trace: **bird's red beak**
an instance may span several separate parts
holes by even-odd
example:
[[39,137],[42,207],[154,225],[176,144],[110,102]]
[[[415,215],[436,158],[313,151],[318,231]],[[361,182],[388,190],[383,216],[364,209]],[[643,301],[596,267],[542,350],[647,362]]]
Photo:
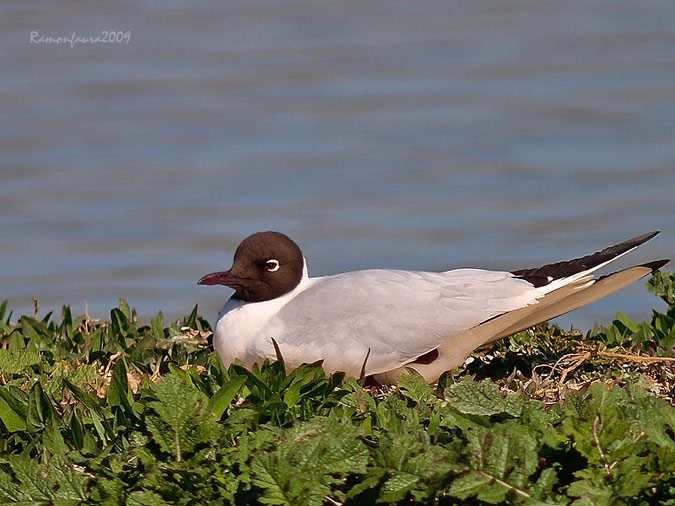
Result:
[[238,285],[241,280],[238,277],[231,274],[231,270],[227,270],[229,271],[224,271],[211,273],[204,276],[198,281],[198,284],[203,285],[224,285],[232,287]]

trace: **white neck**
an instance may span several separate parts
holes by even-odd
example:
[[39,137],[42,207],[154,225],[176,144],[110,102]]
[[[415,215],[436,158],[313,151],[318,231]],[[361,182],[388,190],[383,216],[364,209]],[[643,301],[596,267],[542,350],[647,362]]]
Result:
[[308,271],[307,262],[305,257],[303,255],[303,269],[302,278],[300,283],[302,284],[303,281],[309,278]]

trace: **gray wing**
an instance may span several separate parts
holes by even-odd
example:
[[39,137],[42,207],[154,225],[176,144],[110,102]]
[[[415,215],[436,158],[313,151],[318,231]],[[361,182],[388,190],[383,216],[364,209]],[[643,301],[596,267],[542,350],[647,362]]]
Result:
[[284,306],[263,330],[256,341],[266,349],[258,350],[261,354],[274,357],[270,336],[275,338],[287,363],[293,366],[322,359],[327,371],[344,371],[351,375],[358,375],[370,350],[365,371],[370,375],[400,367],[440,345],[443,341],[469,329],[494,316],[535,303],[540,294],[531,284],[508,273],[470,269],[461,269],[442,273],[383,270],[358,271],[315,279],[312,285]]

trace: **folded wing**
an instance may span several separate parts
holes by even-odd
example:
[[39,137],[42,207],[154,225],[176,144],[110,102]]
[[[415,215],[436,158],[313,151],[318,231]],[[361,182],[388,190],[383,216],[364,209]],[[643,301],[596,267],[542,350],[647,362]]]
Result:
[[510,273],[470,269],[461,269],[442,273],[378,270],[359,271],[316,279],[315,283],[283,307],[255,340],[263,346],[269,342],[267,349],[258,352],[274,357],[270,336],[275,338],[287,363],[293,365],[323,359],[327,371],[342,370],[351,375],[359,375],[368,354],[365,371],[369,375],[397,368],[436,348],[443,342],[497,315],[533,304],[543,295],[529,282]]

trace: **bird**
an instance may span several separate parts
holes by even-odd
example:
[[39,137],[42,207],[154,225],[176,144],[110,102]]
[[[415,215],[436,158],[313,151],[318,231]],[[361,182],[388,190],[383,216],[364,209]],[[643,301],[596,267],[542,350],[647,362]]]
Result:
[[292,370],[303,364],[321,361],[326,373],[342,372],[351,377],[371,377],[381,384],[394,383],[399,375],[414,370],[432,384],[444,373],[460,366],[475,349],[569,312],[614,292],[663,267],[669,260],[656,260],[598,277],[592,274],[656,236],[660,231],[650,232],[579,258],[511,272],[464,268],[439,272],[384,269],[361,270],[310,278],[306,260],[299,246],[285,234],[273,231],[255,233],[242,241],[236,249],[230,270],[208,273],[197,282],[201,285],[224,285],[235,290],[219,314],[214,331],[213,346],[223,364],[228,366],[237,360],[249,368],[266,360],[283,360],[285,367]]

